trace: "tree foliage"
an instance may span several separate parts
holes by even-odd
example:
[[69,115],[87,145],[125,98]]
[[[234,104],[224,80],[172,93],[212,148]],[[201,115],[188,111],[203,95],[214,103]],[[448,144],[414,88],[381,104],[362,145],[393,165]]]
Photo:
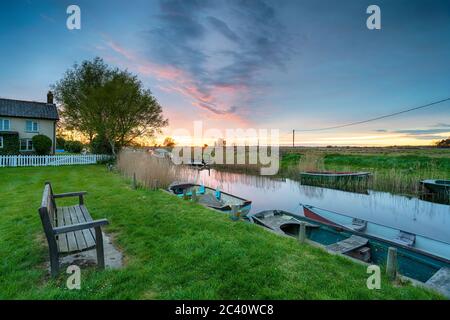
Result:
[[446,139],[444,139],[436,143],[437,148],[438,147],[445,148],[450,148],[450,138]]
[[81,153],[81,152],[83,149],[84,145],[80,141],[72,140],[66,140],[65,143],[64,147],[65,151],[72,153]]
[[136,76],[125,70],[120,70],[116,68],[111,68],[98,57],[92,61],[85,61],[80,65],[76,65],[65,73],[64,77],[54,86],[55,98],[62,106],[61,114],[65,125],[69,130],[73,129],[81,132],[88,137],[91,143],[95,136],[101,136],[108,142],[114,154],[124,146],[129,144],[138,137],[152,136],[169,122],[163,118],[161,106],[152,95],[150,90],[146,90]]
[[164,139],[163,146],[170,148],[173,148],[176,144],[174,139],[171,137],[167,137]]

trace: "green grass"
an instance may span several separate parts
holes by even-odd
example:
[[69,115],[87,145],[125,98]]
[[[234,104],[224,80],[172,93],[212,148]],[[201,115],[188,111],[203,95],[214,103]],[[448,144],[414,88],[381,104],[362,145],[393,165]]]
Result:
[[353,155],[329,154],[324,157],[326,165],[330,167],[352,167],[362,169],[366,168],[385,169],[390,169],[395,168],[400,170],[423,171],[439,171],[446,175],[450,174],[450,156],[443,158],[431,157],[420,155],[403,155],[399,156],[389,155]]
[[[366,268],[342,257],[331,255],[320,249],[307,245],[299,245],[295,239],[279,237],[257,226],[244,222],[232,222],[227,216],[177,198],[160,191],[132,190],[127,182],[115,173],[107,172],[103,166],[79,166],[75,167],[16,168],[0,169],[0,290],[0,299],[426,299],[441,298],[437,294],[408,284],[392,286],[383,274],[381,290],[368,290],[366,286]],[[109,218],[110,224],[106,229],[126,256],[126,266],[120,270],[96,271],[93,267],[82,270],[82,289],[71,291],[65,288],[66,276],[63,271],[57,280],[50,280],[43,264],[48,258],[47,248],[37,210],[40,203],[43,184],[47,180],[52,181],[56,193],[83,190],[90,192],[86,198],[86,204],[94,218]]]

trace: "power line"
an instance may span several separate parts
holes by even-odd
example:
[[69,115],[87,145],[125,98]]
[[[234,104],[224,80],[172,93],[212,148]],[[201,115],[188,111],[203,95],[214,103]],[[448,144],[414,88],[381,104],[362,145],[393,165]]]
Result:
[[437,101],[424,105],[423,105],[405,110],[394,113],[373,118],[366,120],[335,126],[322,128],[310,129],[295,129],[294,131],[308,132],[309,131],[321,131],[335,129],[352,126],[361,124],[378,120],[390,117],[420,109],[432,106],[448,101],[450,101],[450,97],[445,99]]

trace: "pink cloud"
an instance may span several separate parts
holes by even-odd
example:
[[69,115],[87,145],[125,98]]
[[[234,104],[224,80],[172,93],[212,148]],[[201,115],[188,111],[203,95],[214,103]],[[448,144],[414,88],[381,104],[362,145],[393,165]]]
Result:
[[108,55],[105,59],[112,61],[142,75],[154,77],[161,81],[169,83],[160,87],[166,92],[171,92],[180,94],[192,100],[191,104],[200,109],[207,112],[209,118],[220,118],[248,125],[248,121],[236,114],[237,108],[232,106],[230,107],[226,105],[225,101],[234,101],[238,96],[247,92],[247,88],[242,85],[215,85],[206,92],[200,88],[192,77],[182,70],[172,66],[164,65],[153,63],[115,42],[108,38],[105,43],[115,54],[119,55],[120,59]]

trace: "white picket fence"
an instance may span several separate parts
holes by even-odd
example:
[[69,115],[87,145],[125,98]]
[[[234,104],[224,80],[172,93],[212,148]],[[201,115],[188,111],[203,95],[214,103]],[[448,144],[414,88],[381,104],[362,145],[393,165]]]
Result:
[[77,165],[94,164],[100,161],[107,160],[111,157],[108,155],[88,154],[90,155],[48,155],[44,156],[32,155],[0,155],[0,167],[16,167],[39,166],[54,166],[73,165]]

